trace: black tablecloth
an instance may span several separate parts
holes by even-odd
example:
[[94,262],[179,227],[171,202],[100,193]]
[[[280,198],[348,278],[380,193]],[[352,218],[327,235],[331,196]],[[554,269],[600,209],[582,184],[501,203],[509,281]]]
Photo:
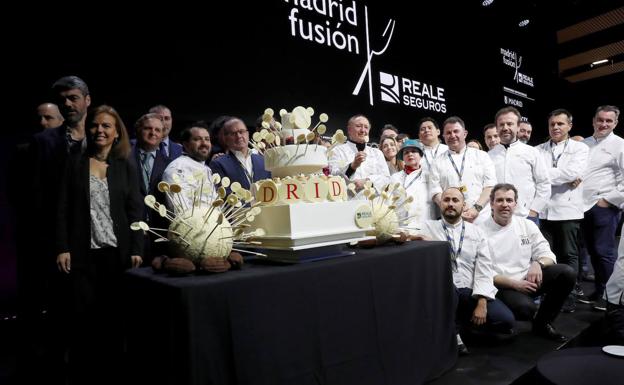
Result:
[[594,384],[607,385],[616,384],[620,385],[624,383],[624,358],[609,355],[603,352],[601,347],[582,347],[576,348],[564,349],[550,353],[539,360],[537,366],[537,373],[549,382],[547,383],[573,385],[584,385]]
[[232,271],[222,274],[175,277],[153,272],[150,268],[134,269],[126,275],[129,308],[126,313],[129,333],[128,347],[130,367],[140,370],[140,382],[175,384],[340,384],[417,384],[439,375],[454,364],[457,358],[455,341],[452,278],[447,245],[440,242],[412,242],[404,245],[379,247],[367,250],[356,249],[357,255],[296,265],[246,264],[241,271]]

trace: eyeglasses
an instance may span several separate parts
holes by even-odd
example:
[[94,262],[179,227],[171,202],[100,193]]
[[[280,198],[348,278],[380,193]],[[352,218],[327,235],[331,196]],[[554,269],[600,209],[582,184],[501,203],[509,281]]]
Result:
[[237,135],[243,136],[246,134],[248,134],[248,130],[244,129],[243,130],[239,130],[235,131],[226,132],[225,135],[230,136],[239,136]]

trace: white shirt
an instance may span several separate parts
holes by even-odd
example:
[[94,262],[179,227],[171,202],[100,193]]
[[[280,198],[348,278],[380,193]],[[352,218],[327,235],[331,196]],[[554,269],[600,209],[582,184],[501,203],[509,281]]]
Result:
[[232,150],[232,152],[236,158],[249,174],[250,175],[252,176],[252,181],[253,179],[253,164],[251,161],[251,151],[247,149],[247,156],[244,155],[242,151],[240,151]]
[[582,177],[587,165],[589,150],[585,144],[568,138],[558,143],[548,141],[536,147],[546,165],[551,186],[551,197],[546,207],[539,214],[540,219],[555,220],[573,220],[582,219],[584,215],[583,204],[583,183],[575,188],[568,183]]
[[622,229],[618,251],[618,257],[615,263],[613,272],[606,285],[606,297],[608,302],[615,304],[624,305],[624,226]]
[[[179,194],[167,193],[167,206],[177,214],[192,209],[194,198],[198,206],[201,199],[202,204],[208,204],[216,197],[212,180],[212,173],[209,167],[203,162],[198,161],[190,157],[186,154],[183,154],[168,165],[163,174],[163,181],[172,184],[178,184],[183,189]],[[200,195],[200,188],[203,190]]]
[[441,156],[443,154],[448,150],[448,146],[439,142],[436,146],[426,146],[422,142],[424,149],[424,159],[421,163],[431,170],[433,166]]
[[505,226],[499,226],[491,216],[479,226],[487,238],[493,262],[493,268],[496,274],[517,280],[525,279],[529,269],[531,262],[543,257],[550,258],[556,263],[556,257],[552,252],[548,243],[535,223],[523,217],[512,216],[511,223]]
[[[462,223],[465,223],[465,233],[460,255],[457,258],[457,269],[453,268],[453,277],[454,285],[458,288],[471,288],[473,291],[473,296],[481,295],[489,299],[494,299],[496,294],[497,290],[493,282],[493,277],[492,260],[490,256],[490,251],[486,240],[482,232],[473,224],[461,220],[454,225],[449,224],[445,222],[451,238],[454,242],[454,250],[458,250],[460,241],[462,229]],[[447,241],[447,237],[442,224],[443,219],[434,221],[432,220],[424,222],[423,230],[420,233],[438,241]]]
[[[465,186],[468,190],[463,193],[467,207],[474,205],[480,196],[484,188],[489,187],[493,187],[496,183],[496,178],[494,166],[491,160],[486,153],[480,150],[465,146],[458,154],[450,149],[440,154],[433,169],[432,184],[433,194],[440,193],[450,187],[458,187]],[[461,173],[462,161],[465,155],[464,168],[461,180],[458,173]],[[448,157],[451,156],[455,165],[455,168]]]
[[517,140],[507,148],[500,143],[488,152],[494,164],[498,183],[509,183],[514,185],[518,191],[518,203],[516,208],[514,214],[521,217],[527,217],[531,209],[538,213],[544,210],[551,196],[551,188],[546,167],[538,150]]
[[[400,224],[409,228],[420,229],[423,221],[436,219],[435,205],[432,200],[433,195],[431,191],[430,174],[427,167],[421,164],[420,170],[415,170],[408,175],[405,171],[398,171],[391,176],[391,183],[398,183],[405,188],[407,196],[411,196],[415,199],[409,206],[408,210],[400,209],[399,218],[407,218],[407,222]],[[402,200],[396,203],[397,207],[402,204]]]
[[583,188],[584,210],[586,211],[593,207],[600,198],[603,198],[613,205],[618,206],[624,205],[624,139],[612,133],[610,133],[606,138],[596,139],[592,136],[585,139],[584,142],[589,148],[589,155],[588,166],[585,172],[583,180]]
[[[379,191],[389,182],[390,176],[387,164],[383,153],[377,149],[366,145],[365,149],[366,159],[355,171],[348,179],[352,180],[361,179],[368,179],[372,182],[374,187]],[[346,175],[346,171],[358,152],[355,143],[349,141],[335,147],[331,152],[328,163],[332,175]]]

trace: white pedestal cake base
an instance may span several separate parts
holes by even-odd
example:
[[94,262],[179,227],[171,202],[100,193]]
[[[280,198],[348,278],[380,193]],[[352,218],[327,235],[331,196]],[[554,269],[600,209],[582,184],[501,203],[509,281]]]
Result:
[[262,244],[259,248],[264,250],[270,260],[274,260],[286,262],[302,262],[312,260],[329,258],[353,254],[353,252],[342,251],[340,246],[351,242],[374,238],[365,234],[373,228],[370,227],[362,228],[357,226],[355,219],[357,208],[369,202],[361,200],[359,201],[307,203],[300,203],[289,205],[263,206],[261,212],[252,223],[252,228],[261,228],[265,230],[265,236],[257,238]]

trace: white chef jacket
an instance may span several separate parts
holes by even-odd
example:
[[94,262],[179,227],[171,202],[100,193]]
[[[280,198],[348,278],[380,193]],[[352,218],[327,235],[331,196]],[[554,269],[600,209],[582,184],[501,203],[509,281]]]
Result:
[[517,205],[514,214],[521,217],[527,217],[531,209],[538,213],[544,210],[551,196],[551,188],[546,167],[538,150],[517,140],[507,148],[503,145],[499,144],[492,149],[488,153],[495,166],[496,176],[498,183],[509,183],[514,185],[518,191],[518,196]]
[[421,163],[431,170],[433,166],[441,156],[443,154],[448,150],[448,146],[439,142],[436,146],[427,146],[423,144],[423,148],[424,152],[423,157],[424,158]]
[[555,220],[575,220],[582,219],[584,215],[583,204],[583,183],[575,188],[568,183],[582,177],[587,165],[589,150],[585,144],[568,138],[558,143],[549,141],[537,146],[539,152],[547,168],[549,178],[551,185],[551,196],[547,206],[539,214],[540,219]]
[[[349,178],[350,180],[363,179],[369,179],[377,190],[381,191],[390,180],[390,173],[383,153],[377,149],[366,145],[365,149],[366,159],[355,171]],[[346,176],[346,171],[358,152],[355,143],[349,141],[335,147],[331,152],[328,163],[332,175],[341,175]]]
[[550,258],[556,263],[556,257],[552,252],[548,243],[535,223],[525,218],[516,216],[512,216],[511,223],[505,226],[500,226],[490,217],[478,226],[480,227],[487,238],[493,262],[493,268],[495,275],[499,275],[517,280],[525,279],[529,269],[531,262],[543,257]]
[[[461,253],[457,258],[457,268],[453,270],[453,279],[454,285],[458,288],[471,288],[473,291],[473,296],[481,295],[489,299],[494,299],[497,292],[493,282],[493,276],[492,261],[487,241],[479,228],[472,224],[461,220],[454,225],[445,222],[451,238],[454,242],[454,250],[458,250],[459,246],[462,228],[462,223],[465,223],[465,233]],[[443,241],[447,241],[447,237],[442,224],[443,219],[437,220],[424,221],[423,230],[419,233],[434,240]]]
[[[433,194],[440,193],[450,187],[459,187],[464,186],[468,189],[464,194],[464,196],[467,207],[474,205],[480,196],[484,188],[489,187],[493,187],[497,182],[494,166],[491,160],[484,151],[465,146],[458,154],[450,149],[440,155],[433,169],[432,182]],[[461,180],[458,174],[461,170],[464,153],[466,154],[463,174]],[[457,172],[448,158],[450,154],[457,168]]]
[[[391,183],[398,183],[405,188],[407,196],[411,196],[415,199],[409,206],[408,210],[399,209],[400,218],[408,218],[407,223],[401,223],[402,226],[406,226],[412,228],[421,228],[423,220],[431,220],[436,218],[435,205],[432,200],[433,193],[431,188],[430,175],[428,168],[421,163],[420,170],[415,170],[408,175],[405,171],[398,171],[391,176]],[[402,201],[397,201],[396,206],[402,205]]]
[[[212,171],[204,162],[200,162],[183,153],[182,155],[171,162],[164,171],[162,180],[170,184],[179,184],[183,190],[177,194],[167,193],[167,204],[168,208],[176,213],[180,213],[179,207],[182,207],[182,212],[192,209],[193,200],[197,191],[202,187],[201,199],[202,205],[209,204],[216,196],[214,186],[212,182]],[[182,199],[183,204],[181,206],[178,196]],[[202,186],[201,180],[202,176],[205,178]],[[195,198],[199,202],[200,197]],[[170,201],[173,196],[174,202]]]
[[607,301],[613,304],[620,305],[624,305],[624,226],[621,233],[618,251],[618,257],[615,263],[613,272],[608,281],[605,289]]
[[587,169],[585,171],[583,181],[583,188],[584,210],[586,211],[593,207],[600,198],[603,198],[613,205],[620,207],[624,204],[624,139],[616,135],[612,131],[606,138],[596,139],[592,136],[585,139],[584,142],[589,148],[589,157]]

